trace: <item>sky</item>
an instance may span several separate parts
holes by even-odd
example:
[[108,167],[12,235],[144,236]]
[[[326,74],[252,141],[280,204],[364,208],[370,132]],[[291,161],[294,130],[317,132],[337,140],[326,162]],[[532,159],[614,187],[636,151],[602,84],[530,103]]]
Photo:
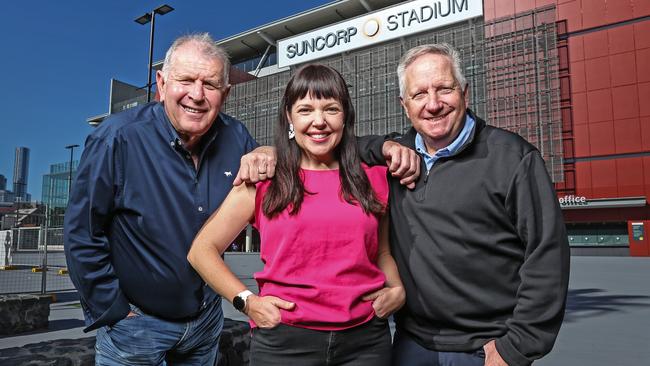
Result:
[[[65,145],[77,144],[82,147],[86,137],[94,129],[86,123],[86,118],[106,113],[108,108],[110,78],[115,78],[133,85],[144,86],[147,81],[147,75],[150,28],[134,22],[135,18],[163,4],[171,5],[176,10],[163,16],[157,16],[155,27],[154,62],[162,59],[166,50],[177,36],[194,32],[209,32],[217,41],[239,33],[330,2],[331,0],[270,1],[266,0],[221,1],[215,0],[66,0],[60,1],[42,0],[4,1],[0,10],[0,44],[3,50],[0,56],[0,173],[7,178],[7,189],[12,190],[15,148],[21,146],[31,149],[27,192],[32,194],[32,200],[41,201],[42,176],[49,172],[50,164],[70,161],[70,154]],[[79,159],[81,148],[74,151],[75,159]]]

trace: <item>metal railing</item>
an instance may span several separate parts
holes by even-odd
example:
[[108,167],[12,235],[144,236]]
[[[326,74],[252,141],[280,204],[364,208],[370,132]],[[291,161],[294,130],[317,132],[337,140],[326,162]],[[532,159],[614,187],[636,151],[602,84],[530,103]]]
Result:
[[71,290],[75,289],[68,276],[63,248],[63,231],[62,227],[52,228],[42,227],[14,228],[0,231],[0,242],[2,246],[0,253],[0,294],[27,293],[44,293]]

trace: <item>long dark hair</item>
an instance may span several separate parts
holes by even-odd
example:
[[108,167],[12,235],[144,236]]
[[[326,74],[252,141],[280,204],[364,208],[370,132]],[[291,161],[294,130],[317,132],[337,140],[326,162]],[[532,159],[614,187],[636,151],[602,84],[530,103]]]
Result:
[[270,219],[288,207],[290,215],[296,215],[300,210],[305,194],[313,194],[305,190],[300,170],[301,156],[301,149],[294,140],[289,140],[287,135],[290,121],[287,116],[295,102],[307,95],[317,99],[335,99],[341,103],[345,119],[342,138],[334,152],[339,164],[339,173],[341,184],[341,195],[346,202],[360,206],[366,214],[380,215],[384,210],[384,205],[378,200],[362,167],[357,148],[356,138],[354,134],[355,113],[345,81],[335,69],[321,64],[308,64],[298,69],[288,82],[281,104],[274,139],[277,156],[277,163],[274,177],[263,200],[263,212]]

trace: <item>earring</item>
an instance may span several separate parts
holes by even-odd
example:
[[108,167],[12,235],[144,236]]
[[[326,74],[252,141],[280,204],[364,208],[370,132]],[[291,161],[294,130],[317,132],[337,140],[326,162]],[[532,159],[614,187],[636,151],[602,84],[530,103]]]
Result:
[[289,123],[288,137],[290,140],[294,138],[295,137],[295,133],[294,126],[292,123]]

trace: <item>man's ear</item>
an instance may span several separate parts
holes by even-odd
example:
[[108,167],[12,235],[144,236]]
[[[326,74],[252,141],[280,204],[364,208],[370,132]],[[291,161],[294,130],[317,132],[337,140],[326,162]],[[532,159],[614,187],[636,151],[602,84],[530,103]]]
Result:
[[164,77],[162,71],[158,70],[156,73],[156,81],[157,89],[159,96],[160,103],[164,101],[165,93],[165,82]]
[[401,96],[399,97],[400,103],[401,105],[404,110],[405,114],[406,114],[408,119],[410,120],[410,116],[409,115],[408,110],[405,104],[404,100]]
[[465,105],[467,109],[469,106],[469,82],[465,87],[463,92],[463,96],[465,101]]
[[227,85],[223,87],[223,96],[221,100],[221,106],[223,106],[224,105],[226,101],[228,96],[231,89],[231,84],[227,84]]

